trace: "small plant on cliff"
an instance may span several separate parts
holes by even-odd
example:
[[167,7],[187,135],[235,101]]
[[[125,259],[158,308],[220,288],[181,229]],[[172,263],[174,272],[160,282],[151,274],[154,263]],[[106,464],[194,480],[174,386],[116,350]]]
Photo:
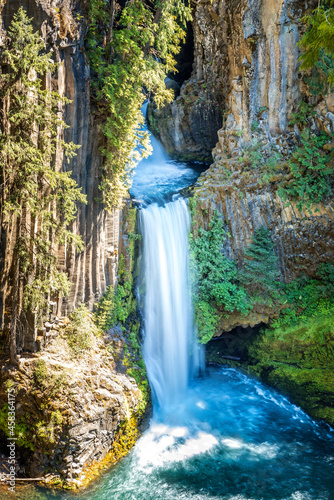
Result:
[[59,245],[82,247],[82,240],[68,228],[76,215],[76,203],[87,201],[69,172],[61,172],[61,165],[64,155],[70,159],[78,148],[72,143],[66,143],[62,138],[61,132],[65,126],[59,115],[63,105],[68,101],[55,92],[43,89],[42,76],[54,71],[54,66],[49,54],[44,49],[44,43],[39,34],[34,31],[25,11],[21,8],[15,15],[8,31],[8,43],[1,49],[0,56],[2,65],[7,69],[1,77],[0,96],[3,105],[0,133],[0,182],[1,190],[0,217],[3,228],[8,231],[8,227],[16,226],[16,230],[11,229],[15,240],[12,270],[11,341],[11,360],[16,361],[16,338],[22,307],[22,295],[25,309],[41,314],[48,304],[46,298],[49,293],[68,295],[70,286],[67,274],[58,270],[57,251]]
[[245,252],[245,261],[243,269],[239,273],[239,277],[240,283],[244,285],[250,297],[253,302],[270,303],[274,300],[279,298],[278,289],[278,277],[279,273],[278,266],[278,259],[274,252],[274,245],[271,239],[269,230],[264,227],[262,227],[255,231],[252,243],[248,247]]
[[192,273],[194,284],[194,293],[195,313],[199,331],[199,337],[202,342],[206,343],[214,333],[216,325],[216,317],[213,308],[221,307],[228,313],[235,311],[239,311],[243,313],[247,313],[249,309],[246,298],[245,290],[238,283],[236,263],[227,258],[223,253],[223,241],[226,236],[221,219],[216,213],[209,223],[208,231],[199,227],[197,236],[190,235]]
[[333,298],[334,286],[334,267],[332,263],[324,263],[319,265],[316,273],[315,278],[301,276],[290,283],[281,285],[282,293],[282,300],[284,299],[285,306],[279,318],[272,324],[277,328],[284,330],[287,327],[294,326],[300,323],[306,322],[311,318],[334,316],[334,302]]
[[67,378],[67,374],[62,368],[61,366],[56,367],[56,366],[49,367],[44,359],[38,359],[34,364],[34,379],[36,387],[41,391],[46,399],[50,399],[59,393],[59,392],[66,382]]
[[283,199],[292,199],[297,201],[298,208],[302,210],[304,207],[309,208],[313,205],[324,201],[332,193],[331,184],[333,176],[333,164],[332,154],[324,148],[329,141],[329,136],[324,133],[317,135],[312,134],[308,128],[304,128],[301,134],[300,140],[300,144],[293,153],[288,165],[289,172],[291,175],[291,180],[285,183],[279,189],[279,193]]
[[72,312],[69,318],[70,320],[67,326],[64,328],[63,333],[72,352],[75,357],[82,356],[84,353],[92,348],[94,344],[94,337],[101,335],[101,330],[95,323],[94,315],[89,311],[85,305],[82,304]]

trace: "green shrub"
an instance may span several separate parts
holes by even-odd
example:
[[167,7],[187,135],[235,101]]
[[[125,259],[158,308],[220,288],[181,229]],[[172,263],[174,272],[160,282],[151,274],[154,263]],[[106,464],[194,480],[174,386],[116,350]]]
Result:
[[290,198],[298,201],[297,207],[302,210],[304,206],[309,209],[312,205],[321,203],[332,193],[331,186],[333,171],[331,160],[332,155],[324,149],[330,138],[327,134],[323,133],[316,135],[310,132],[309,128],[305,128],[302,132],[300,137],[301,143],[293,153],[288,165],[292,180],[279,189],[279,193],[282,198],[286,200]]
[[56,395],[66,382],[67,378],[66,372],[60,367],[59,368],[49,369],[44,359],[38,359],[34,365],[34,378],[36,385],[45,395],[45,396],[50,398]]
[[78,308],[73,311],[69,317],[70,321],[63,331],[63,333],[74,356],[81,356],[86,351],[92,348],[94,341],[94,336],[101,336],[101,331],[95,323],[92,313],[88,310],[86,306],[82,304]]
[[278,259],[274,252],[274,245],[271,239],[270,232],[264,226],[255,231],[253,241],[245,251],[245,260],[243,268],[239,272],[239,281],[246,289],[253,302],[270,303],[275,299],[279,299],[278,290],[278,278],[279,274],[278,265]]
[[272,322],[273,328],[284,331],[285,329],[309,322],[310,318],[315,321],[318,317],[326,318],[334,316],[333,279],[334,265],[329,263],[319,265],[316,278],[311,278],[303,276],[288,284],[280,284],[281,294],[284,307],[278,319]]
[[198,330],[198,336],[200,343],[205,344],[213,337],[216,331],[219,318],[216,307],[209,303],[204,301],[195,301],[194,307],[195,311],[196,322]]
[[110,285],[103,296],[100,300],[95,306],[95,318],[97,326],[103,331],[106,331],[111,328],[115,325],[117,321],[116,304],[115,292],[114,287]]
[[213,302],[222,307],[228,312],[232,312],[236,310],[246,313],[248,308],[244,289],[239,286],[237,278],[237,270],[235,262],[228,259],[223,253],[223,241],[226,236],[221,219],[216,213],[209,223],[209,230],[199,228],[197,237],[190,236],[192,268],[195,273],[195,278],[194,280],[197,284],[197,291],[200,299],[209,302]]
[[[34,451],[34,445],[32,441],[32,426],[27,421],[26,417],[21,417],[16,416],[15,425],[15,436],[17,445]],[[9,437],[13,437],[10,433],[8,427],[8,417],[9,407],[7,403],[0,409],[0,429]]]
[[216,312],[218,307],[222,308],[228,313],[235,311],[239,311],[245,314],[249,311],[249,306],[244,288],[239,285],[238,280],[236,264],[223,255],[223,242],[226,237],[221,218],[215,213],[209,224],[208,230],[201,228],[198,229],[196,237],[191,233],[190,238],[191,262],[191,274],[195,315],[200,340],[204,343],[208,341],[214,333],[217,322]]

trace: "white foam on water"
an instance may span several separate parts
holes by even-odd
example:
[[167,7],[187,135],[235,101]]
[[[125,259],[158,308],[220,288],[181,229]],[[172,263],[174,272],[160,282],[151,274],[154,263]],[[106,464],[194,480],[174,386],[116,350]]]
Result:
[[198,455],[208,452],[220,443],[218,439],[211,434],[201,431],[195,432],[186,427],[171,427],[164,425],[156,425],[152,424],[150,428],[140,440],[137,445],[135,450],[136,460],[140,469],[146,473],[150,473],[154,469],[185,460]]
[[276,457],[279,451],[278,445],[272,445],[268,443],[262,443],[258,445],[245,443],[241,440],[231,438],[227,438],[220,441],[222,444],[227,447],[234,450],[240,450],[247,451],[251,452],[254,456],[260,456],[267,459],[272,459]]

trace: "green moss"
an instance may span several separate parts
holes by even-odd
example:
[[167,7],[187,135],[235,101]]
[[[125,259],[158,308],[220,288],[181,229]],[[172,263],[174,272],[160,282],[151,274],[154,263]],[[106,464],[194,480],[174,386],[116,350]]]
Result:
[[52,444],[55,442],[56,431],[59,430],[63,422],[63,418],[59,410],[51,412],[50,419],[48,423],[43,420],[37,422],[35,430],[36,434],[36,438],[40,440],[40,441],[44,441],[47,445]]
[[[319,311],[319,317],[310,317],[290,327],[273,326],[268,327],[244,340],[242,344],[234,354],[240,356],[240,361],[228,361],[230,365],[243,368],[251,374],[256,376],[286,395],[296,404],[300,406],[314,418],[322,419],[334,426],[334,314],[321,316]],[[219,355],[216,346],[213,342],[208,348],[207,361],[214,363],[225,364],[227,360],[220,358],[224,352],[224,346],[220,342]]]
[[[29,422],[25,419],[27,418],[16,415],[15,426],[15,437],[17,440],[16,442],[19,447],[23,447],[29,449],[33,452],[34,448],[33,437],[31,433],[31,426]],[[7,437],[13,437],[10,433],[8,427],[8,416],[9,408],[7,402],[0,410],[0,430],[2,430]]]
[[38,359],[34,364],[34,379],[36,388],[42,391],[46,399],[52,398],[57,394],[67,381],[67,375],[65,370],[60,366],[53,369],[48,368],[45,359]]

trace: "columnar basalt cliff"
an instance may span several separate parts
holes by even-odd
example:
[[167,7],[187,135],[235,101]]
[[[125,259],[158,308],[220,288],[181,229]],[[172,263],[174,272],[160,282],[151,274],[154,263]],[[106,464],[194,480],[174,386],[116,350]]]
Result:
[[[307,91],[299,69],[299,51],[297,44],[304,29],[300,19],[316,5],[315,0],[280,0],[276,2],[269,0],[216,0],[212,2],[199,1],[194,8],[193,30],[194,34],[194,63],[191,78],[183,84],[180,96],[170,105],[151,114],[152,128],[158,132],[163,143],[174,155],[186,155],[190,150],[194,158],[199,158],[204,150],[209,153],[219,138],[216,154],[223,152],[230,153],[237,151],[238,147],[252,138],[252,124],[257,121],[267,140],[287,134],[288,145],[294,135],[289,128],[291,114]],[[318,98],[315,104],[319,110],[318,124],[330,131],[333,127],[333,95],[324,99]],[[284,140],[280,147],[288,147]]]
[[[91,80],[89,60],[85,51],[86,19],[87,2],[79,0],[8,0],[0,3],[0,44],[4,42],[14,14],[23,6],[35,29],[40,32],[48,52],[52,52],[54,61],[59,64],[54,74],[46,76],[43,83],[45,88],[55,91],[72,101],[62,108],[62,118],[69,127],[64,131],[59,130],[59,138],[80,145],[76,155],[68,164],[59,152],[55,155],[57,169],[71,171],[74,179],[87,197],[87,205],[79,204],[77,216],[71,228],[72,233],[82,236],[84,250],[78,253],[70,245],[58,248],[58,262],[61,270],[67,272],[72,285],[69,296],[59,301],[57,297],[49,297],[50,321],[37,325],[33,315],[27,317],[22,311],[17,346],[19,354],[16,367],[8,363],[7,352],[1,352],[2,366],[0,381],[0,411],[3,417],[0,432],[0,443],[6,442],[7,430],[5,420],[8,389],[12,388],[21,403],[17,406],[16,421],[21,436],[17,444],[17,460],[24,456],[25,474],[31,477],[49,477],[54,484],[74,488],[84,486],[103,469],[115,462],[133,446],[139,433],[137,424],[147,404],[136,381],[126,373],[130,367],[134,374],[139,368],[130,363],[131,343],[119,325],[105,335],[94,325],[95,333],[89,333],[94,321],[85,308],[78,311],[86,311],[76,326],[82,331],[65,332],[71,323],[67,316],[82,303],[91,310],[109,286],[116,287],[119,255],[123,254],[123,272],[132,273],[133,263],[129,233],[134,230],[136,210],[129,216],[129,203],[121,210],[106,211],[101,200],[100,182],[103,158],[100,151],[103,141],[100,125],[103,118],[96,108],[91,95]],[[0,260],[0,330],[8,334],[13,296],[12,282],[15,240],[17,230],[15,217],[2,229]],[[74,350],[70,341],[79,343]],[[30,223],[28,209],[24,215]]]
[[[299,72],[299,50],[297,44],[305,28],[301,20],[306,13],[311,11],[316,2],[300,0],[242,0],[217,0],[213,2],[198,2],[194,9],[194,64],[191,78],[183,84],[180,96],[169,106],[151,113],[152,129],[158,132],[164,145],[177,156],[185,156],[190,150],[200,160],[203,152],[195,148],[204,141],[207,147],[218,140],[212,152],[214,163],[200,178],[194,193],[198,198],[200,217],[204,226],[215,209],[222,213],[231,233],[231,239],[225,243],[225,251],[229,257],[243,259],[244,248],[250,243],[255,230],[264,224],[270,229],[279,255],[282,278],[288,281],[305,271],[312,276],[319,263],[333,259],[334,223],[331,203],[313,210],[298,210],[294,204],[287,206],[277,193],[276,183],[264,182],[253,164],[254,172],[247,172],[244,160],[248,148],[255,148],[268,158],[274,151],[284,159],[289,158],[300,137],[299,127],[290,125],[292,113],[296,111],[303,98],[308,98],[316,113],[311,122],[313,131],[325,131],[331,133],[334,129],[334,94],[310,96],[304,73]],[[202,125],[202,108],[217,102],[218,119],[207,113],[203,134],[198,130]],[[199,143],[192,132],[194,126],[201,137]],[[188,95],[197,89],[192,100]],[[183,117],[192,117],[190,122]]]
[[[99,151],[102,144],[103,138],[99,130],[99,117],[92,103],[90,92],[90,68],[84,45],[84,39],[86,26],[84,17],[85,11],[85,2],[71,0],[23,1],[9,0],[1,3],[1,34],[0,41],[4,41],[7,29],[14,15],[21,6],[25,8],[29,17],[33,20],[34,28],[40,31],[48,50],[53,52],[55,62],[61,63],[55,73],[46,79],[46,87],[55,91],[71,100],[64,108],[63,118],[69,127],[64,133],[65,141],[72,141],[80,146],[75,157],[66,165],[62,156],[57,158],[59,169],[70,170],[78,185],[87,196],[87,205],[78,206],[78,216],[73,224],[72,231],[82,236],[84,243],[84,250],[78,254],[73,248],[64,247],[59,250],[59,261],[63,270],[68,272],[72,286],[69,296],[62,303],[53,305],[53,314],[69,314],[78,304],[85,303],[91,308],[104,292],[109,284],[115,284],[117,279],[117,260],[121,214],[116,208],[111,214],[104,209],[99,188],[102,158]],[[5,230],[1,237],[2,245],[0,268],[1,268],[0,328],[7,327],[11,308],[11,280],[15,234],[15,220]],[[31,321],[25,326],[25,333],[19,341],[21,349],[36,350],[37,331]]]
[[[183,116],[193,116],[194,123],[201,121],[195,103],[184,98],[188,87],[201,87],[201,96],[204,103],[206,88],[214,85],[220,105],[222,127],[215,131],[217,143],[212,152],[213,162],[209,169],[201,175],[193,191],[192,211],[194,228],[209,228],[216,212],[223,220],[228,237],[222,242],[224,254],[242,270],[245,262],[245,250],[253,242],[255,231],[264,226],[269,229],[278,260],[281,282],[290,283],[300,277],[315,278],[312,286],[319,282],[318,268],[322,264],[334,261],[334,210],[332,196],[312,206],[281,196],[293,177],[288,167],[294,151],[302,144],[303,126],[294,118],[303,105],[308,109],[307,126],[313,137],[326,133],[327,143],[320,155],[332,149],[332,136],[334,129],[334,97],[332,93],[311,91],[310,74],[300,70],[298,43],[306,29],[302,17],[311,13],[317,2],[300,0],[219,0],[211,2],[198,2],[194,9],[194,33],[195,59],[192,76],[182,87],[180,95],[170,107],[154,112],[151,119],[154,130],[158,130],[163,143],[169,142],[169,149],[179,156],[182,152],[176,138],[173,145],[171,129],[183,126],[181,136],[189,137],[191,128]],[[235,310],[230,313],[215,304],[217,319],[213,341],[207,346],[207,361],[243,368],[283,392],[315,418],[323,419],[333,426],[332,328],[331,297],[318,300],[327,302],[323,310],[319,307],[313,315],[307,309],[307,294],[300,285],[297,305],[287,299],[272,301],[266,299],[255,301],[250,312],[245,314]],[[289,323],[284,315],[284,307],[291,308],[297,318]],[[305,314],[303,318],[298,317],[298,305]],[[314,287],[314,305],[318,299]],[[210,68],[217,68],[213,74]]]

